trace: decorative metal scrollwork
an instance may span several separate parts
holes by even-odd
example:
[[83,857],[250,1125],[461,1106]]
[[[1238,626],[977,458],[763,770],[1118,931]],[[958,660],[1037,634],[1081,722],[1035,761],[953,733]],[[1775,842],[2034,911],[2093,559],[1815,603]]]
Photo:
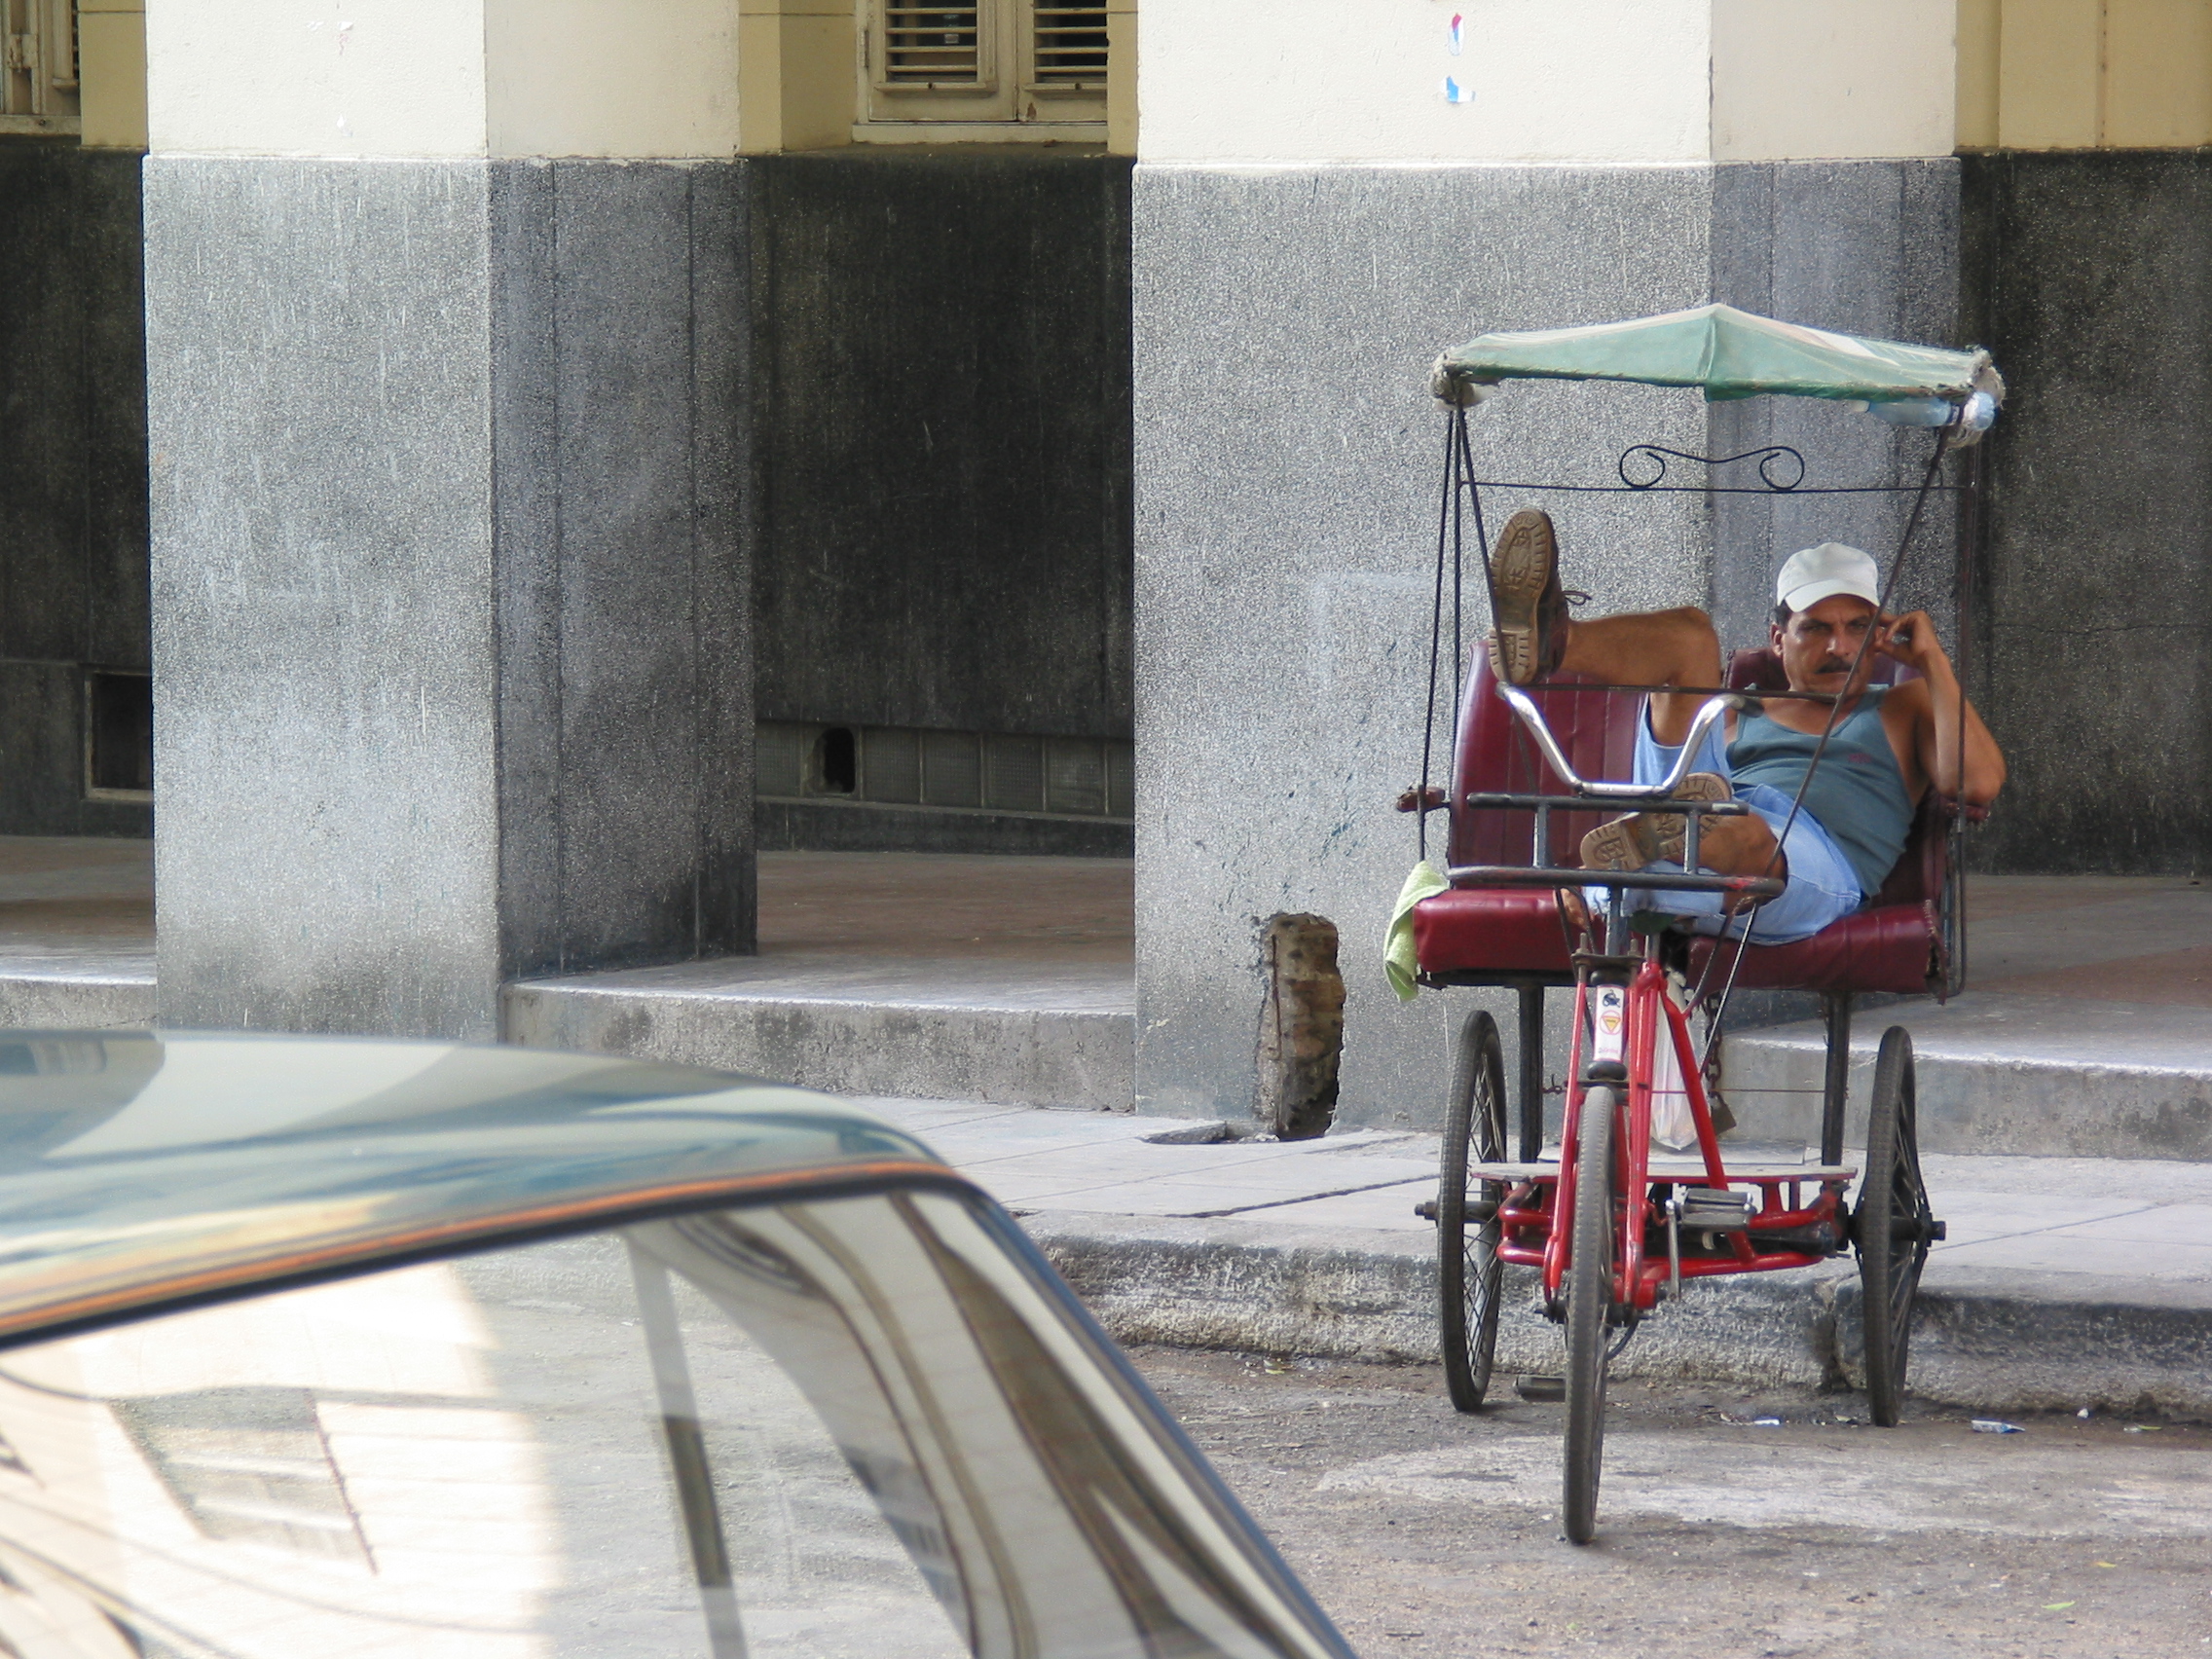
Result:
[[[1644,491],[1664,486],[1671,460],[1677,460],[1713,469],[1747,461],[1755,461],[1758,478],[1768,492],[1779,494],[1793,492],[1805,481],[1806,463],[1802,453],[1788,445],[1772,445],[1726,457],[1710,458],[1647,443],[1631,446],[1620,455],[1616,469],[1622,483],[1632,490]],[[1778,475],[1777,464],[1786,474],[1793,464],[1794,471],[1786,477]]]

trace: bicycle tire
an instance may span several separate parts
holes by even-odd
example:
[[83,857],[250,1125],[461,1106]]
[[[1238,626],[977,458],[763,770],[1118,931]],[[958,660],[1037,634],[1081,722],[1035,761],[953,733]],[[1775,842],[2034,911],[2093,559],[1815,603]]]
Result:
[[1469,1217],[1469,1164],[1502,1161],[1505,1155],[1505,1108],[1501,1044],[1494,1017],[1480,1009],[1467,1015],[1456,1038],[1441,1164],[1437,1219],[1440,1345],[1450,1396],[1456,1409],[1465,1414],[1480,1410],[1490,1386],[1499,1314],[1502,1265],[1497,1255],[1502,1230],[1493,1216],[1505,1194],[1503,1183],[1475,1182],[1476,1215]]
[[1907,1030],[1893,1025],[1884,1035],[1877,1057],[1860,1198],[1852,1221],[1861,1276],[1864,1366],[1872,1419],[1880,1426],[1895,1426],[1900,1420],[1914,1303],[1933,1234],[1932,1210],[1918,1159],[1913,1048]]
[[1567,1284],[1567,1418],[1563,1504],[1564,1535],[1574,1544],[1587,1544],[1594,1539],[1602,1466],[1617,1226],[1616,1203],[1621,1184],[1613,1151],[1615,1095],[1609,1087],[1589,1088],[1582,1099]]

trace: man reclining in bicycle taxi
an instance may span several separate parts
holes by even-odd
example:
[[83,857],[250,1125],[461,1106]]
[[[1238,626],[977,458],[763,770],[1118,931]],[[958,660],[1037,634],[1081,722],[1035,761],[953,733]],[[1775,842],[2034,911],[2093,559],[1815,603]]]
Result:
[[[1786,892],[1751,912],[1748,937],[1754,943],[1781,944],[1808,938],[1872,901],[1905,845],[1917,805],[1936,779],[1957,779],[1962,704],[1965,716],[1964,801],[1980,806],[1994,799],[2007,777],[2003,754],[1963,693],[1929,614],[1885,615],[1876,562],[1862,550],[1831,542],[1793,553],[1779,572],[1770,639],[1792,690],[1837,695],[1834,726],[1817,766],[1812,763],[1831,712],[1828,703],[1769,697],[1758,713],[1727,715],[1725,739],[1710,728],[1678,798],[1745,801],[1749,813],[1707,819],[1701,830],[1699,867],[1718,874],[1786,876]],[[1488,644],[1493,675],[1519,686],[1560,671],[1622,685],[1721,685],[1721,647],[1710,616],[1696,608],[1571,620],[1557,571],[1557,542],[1549,515],[1530,508],[1513,515],[1498,538],[1490,563],[1496,616]],[[1682,815],[1641,811],[1598,827],[1580,844],[1585,868],[1678,870],[1684,847]],[[1669,775],[1705,695],[1651,695],[1638,723],[1633,780],[1655,784]],[[1722,931],[1722,894],[1668,893],[1643,900],[1710,934]],[[1865,683],[1878,655],[1908,665],[1921,677],[1888,688]],[[1745,932],[1739,916],[1725,924],[1731,935]]]

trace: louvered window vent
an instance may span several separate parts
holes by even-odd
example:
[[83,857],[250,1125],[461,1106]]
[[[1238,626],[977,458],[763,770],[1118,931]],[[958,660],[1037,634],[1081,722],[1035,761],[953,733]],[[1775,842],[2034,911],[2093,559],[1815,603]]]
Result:
[[766,721],[757,726],[757,793],[763,799],[845,802],[865,806],[1126,821],[1133,815],[1133,745],[1125,740]]
[[891,85],[915,88],[974,87],[980,81],[979,8],[910,7],[892,5],[885,7],[885,81]]
[[863,103],[852,132],[856,142],[977,141],[1045,137],[1093,143],[1105,137],[1109,83],[1114,72],[1115,33],[1133,14],[1111,13],[1105,0],[976,0],[964,5],[906,0],[857,0]]
[[1107,8],[1102,4],[1039,4],[1034,11],[1034,61],[1036,85],[1076,91],[1104,91],[1108,69]]

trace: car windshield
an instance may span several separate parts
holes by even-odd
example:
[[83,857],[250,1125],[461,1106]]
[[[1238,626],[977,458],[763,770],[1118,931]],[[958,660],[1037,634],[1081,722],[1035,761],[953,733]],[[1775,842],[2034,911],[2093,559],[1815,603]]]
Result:
[[772,1655],[937,1656],[1345,1656],[1346,1650],[1149,1402],[974,1198],[922,1188],[699,1214],[422,1265],[156,1317],[0,1353],[0,1647],[26,1656],[397,1656],[419,1659]]

